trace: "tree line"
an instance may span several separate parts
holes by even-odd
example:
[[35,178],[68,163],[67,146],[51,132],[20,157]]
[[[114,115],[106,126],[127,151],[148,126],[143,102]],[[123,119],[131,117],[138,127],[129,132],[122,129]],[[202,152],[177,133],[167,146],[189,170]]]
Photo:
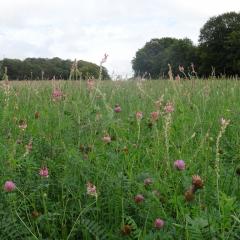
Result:
[[[100,71],[100,66],[90,62],[80,60],[78,61],[64,60],[56,57],[51,59],[45,58],[26,58],[25,60],[13,59],[8,59],[6,58],[0,61],[0,79],[7,75],[9,80],[33,80],[58,79],[73,79],[71,80],[94,78],[98,78]],[[106,68],[102,66],[102,74],[101,72],[102,79],[110,79]]]
[[169,63],[175,76],[182,75],[183,77],[196,75],[196,71],[200,77],[219,76],[235,76],[240,74],[240,13],[231,12],[212,17],[208,20],[200,30],[199,44],[195,46],[189,38],[182,39],[170,38],[153,39],[146,43],[144,47],[138,50],[135,57],[132,61],[132,67],[136,76],[145,76],[153,78],[163,77],[168,75],[169,67]]

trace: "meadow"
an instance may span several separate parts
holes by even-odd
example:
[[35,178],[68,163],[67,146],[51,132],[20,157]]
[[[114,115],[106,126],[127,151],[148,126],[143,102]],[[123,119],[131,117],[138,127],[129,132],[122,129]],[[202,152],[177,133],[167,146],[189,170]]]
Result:
[[50,81],[2,82],[0,92],[1,109],[0,114],[0,185],[0,240],[23,239],[59,239],[87,239],[139,239],[143,240],[190,239],[221,239],[225,240],[240,239],[240,84],[238,80],[214,79],[204,80],[197,79],[181,81],[102,81]]

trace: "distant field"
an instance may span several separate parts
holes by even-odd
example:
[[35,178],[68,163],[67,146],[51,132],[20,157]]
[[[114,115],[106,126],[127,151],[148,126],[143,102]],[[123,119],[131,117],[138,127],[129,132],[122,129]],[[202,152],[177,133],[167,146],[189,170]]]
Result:
[[0,185],[0,240],[21,239],[87,239],[147,239],[190,239],[240,239],[240,82],[233,80],[194,80],[192,81],[146,81],[106,82],[54,81],[12,82],[0,84],[0,101],[1,105],[0,118]]

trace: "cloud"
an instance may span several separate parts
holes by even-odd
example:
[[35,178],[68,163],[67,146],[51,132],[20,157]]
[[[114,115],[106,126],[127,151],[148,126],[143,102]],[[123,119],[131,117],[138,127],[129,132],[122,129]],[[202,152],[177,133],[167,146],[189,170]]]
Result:
[[116,1],[104,0],[100,1],[94,0],[83,1],[79,0],[9,0],[0,2],[0,47],[2,54],[6,57],[18,58],[35,57],[51,57],[58,56],[62,58],[75,58],[82,59],[98,63],[105,52],[109,53],[109,58],[106,65],[110,73],[113,71],[118,74],[132,74],[131,63],[136,51],[152,38],[159,38],[168,36],[180,38],[188,37],[197,43],[200,29],[209,17],[229,11],[239,11],[240,7],[240,0],[230,0],[222,2],[216,0],[208,1],[210,0],[192,1],[188,0],[182,1],[174,0],[170,1],[154,0],[128,0]]

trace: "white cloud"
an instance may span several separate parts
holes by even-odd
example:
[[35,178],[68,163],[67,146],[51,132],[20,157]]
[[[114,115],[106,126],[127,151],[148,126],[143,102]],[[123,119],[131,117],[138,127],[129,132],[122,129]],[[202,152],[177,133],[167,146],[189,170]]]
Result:
[[90,0],[86,1],[80,0],[9,0],[0,2],[0,47],[2,56],[19,58],[32,57],[49,57],[58,56],[62,58],[75,58],[82,59],[98,63],[105,52],[109,53],[109,57],[106,67],[112,72],[123,74],[131,74],[131,61],[134,56],[136,51],[152,38],[158,38],[167,36],[180,38],[187,37],[191,38],[196,44],[197,42],[200,29],[209,17],[230,11],[240,11],[240,4],[239,0],[231,0],[225,1],[209,0],[193,1],[187,0],[183,1],[175,0],[170,1],[162,0],[123,0],[119,1],[109,0]]

